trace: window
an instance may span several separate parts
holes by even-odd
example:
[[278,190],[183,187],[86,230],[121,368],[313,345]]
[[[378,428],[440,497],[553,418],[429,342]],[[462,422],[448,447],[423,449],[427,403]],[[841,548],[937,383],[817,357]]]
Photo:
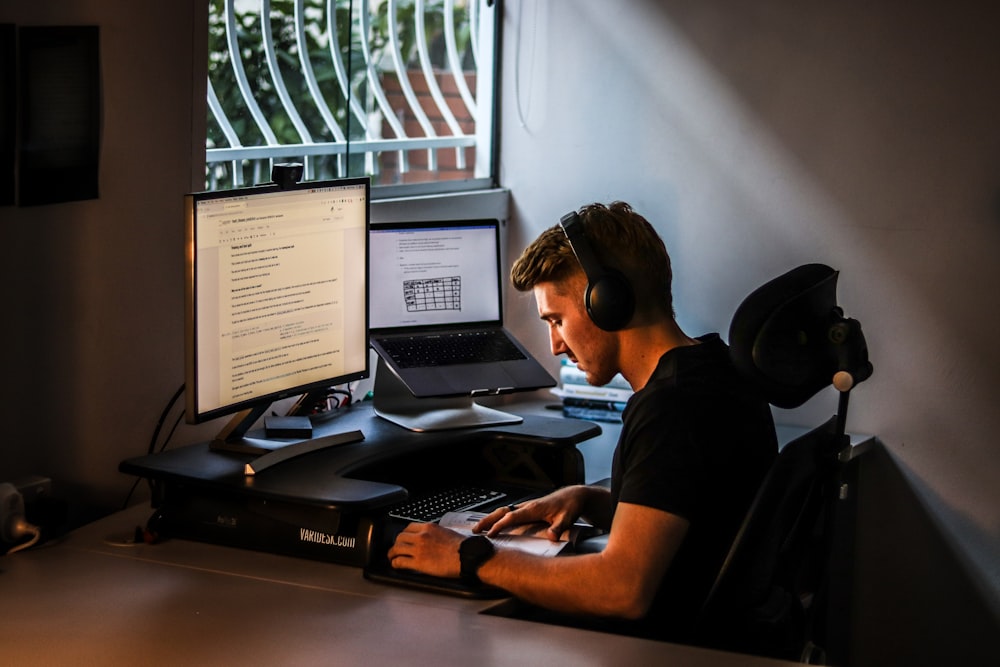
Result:
[[482,188],[493,185],[494,75],[498,46],[495,33],[497,8],[492,0],[209,0],[208,126],[206,142],[206,189],[224,189],[268,181],[275,162],[303,162],[306,181],[369,174],[374,186],[398,186],[401,194]]

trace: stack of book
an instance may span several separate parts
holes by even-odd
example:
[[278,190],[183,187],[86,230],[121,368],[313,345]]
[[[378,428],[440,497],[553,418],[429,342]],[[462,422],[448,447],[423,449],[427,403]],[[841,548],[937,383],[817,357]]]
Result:
[[596,421],[621,422],[621,414],[628,400],[633,395],[633,390],[623,376],[618,374],[606,385],[598,387],[587,383],[584,372],[577,368],[575,364],[567,360],[563,360],[560,370],[560,386],[552,391],[562,398],[563,412],[565,416]]

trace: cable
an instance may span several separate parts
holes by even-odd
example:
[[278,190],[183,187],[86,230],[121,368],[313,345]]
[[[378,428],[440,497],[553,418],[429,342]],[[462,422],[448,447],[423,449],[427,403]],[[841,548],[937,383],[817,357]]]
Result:
[[331,395],[342,395],[345,397],[343,401],[339,401],[337,407],[341,407],[350,406],[353,402],[353,394],[348,384],[346,389],[332,389],[330,392]]
[[[520,6],[518,10],[517,23],[517,43],[515,53],[514,76],[514,88],[515,106],[520,127],[530,134],[531,132],[528,126],[527,118],[530,113],[531,101],[531,86],[534,82],[533,78],[529,78],[526,106],[522,107],[521,72],[522,40],[524,20],[523,13],[524,6]],[[529,64],[533,68],[535,60],[535,44],[536,40],[535,27],[537,23],[538,8],[541,2],[532,3],[534,11],[534,17],[531,23],[532,28],[530,45]]]
[[[163,426],[169,413],[183,393],[185,389],[185,385],[183,382],[173,395],[161,413],[153,431],[147,449],[149,455],[156,453],[156,444]],[[183,409],[159,449],[162,452],[166,447],[172,437],[185,413]],[[137,477],[125,497],[122,504],[122,509],[126,509],[131,498],[139,484],[143,478]]]
[[9,555],[28,548],[35,545],[40,540],[41,532],[39,528],[29,523],[22,517],[18,517],[13,523],[11,527],[12,531],[19,539],[26,535],[32,535],[31,539],[24,543],[11,548],[6,553]]
[[166,437],[158,450],[161,452],[165,450],[167,445],[170,441],[179,425],[183,419],[185,415],[185,411],[183,409],[178,416]]
[[39,541],[41,534],[40,529],[27,521],[24,515],[25,508],[23,497],[13,484],[5,482],[0,484],[0,541],[11,544],[15,544],[26,536],[31,536],[31,540],[11,548],[5,553],[10,554],[31,547]]
[[[343,390],[337,386],[303,394],[287,412],[287,416],[306,416],[321,419],[342,408],[350,407],[353,402],[353,393],[348,383]],[[345,397],[341,400],[334,397],[339,395]]]
[[153,432],[147,452],[149,454],[153,454],[156,449],[156,441],[159,435],[160,430],[169,412],[185,390],[185,385],[183,382],[168,403],[161,414],[159,419]]

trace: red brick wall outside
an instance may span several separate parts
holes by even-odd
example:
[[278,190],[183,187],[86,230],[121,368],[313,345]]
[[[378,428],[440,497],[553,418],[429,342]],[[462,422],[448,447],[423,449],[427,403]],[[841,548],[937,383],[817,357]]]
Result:
[[[380,170],[377,184],[384,185],[405,184],[432,181],[468,179],[474,177],[475,147],[461,148],[465,153],[465,169],[458,169],[455,148],[437,149],[437,171],[428,170],[428,151],[424,149],[408,151],[408,171],[400,174],[399,151],[384,152],[379,157]],[[390,72],[382,76],[382,85],[390,105],[403,126],[408,137],[424,137],[425,133],[403,94],[397,74]],[[442,94],[463,133],[470,134],[475,132],[474,120],[466,108],[451,73],[437,72],[435,76]],[[412,70],[407,72],[410,83],[425,113],[439,136],[450,136],[451,131],[430,94],[422,70]],[[394,138],[395,134],[388,122],[382,121],[382,138]],[[466,83],[470,90],[475,91],[475,74],[466,74]]]

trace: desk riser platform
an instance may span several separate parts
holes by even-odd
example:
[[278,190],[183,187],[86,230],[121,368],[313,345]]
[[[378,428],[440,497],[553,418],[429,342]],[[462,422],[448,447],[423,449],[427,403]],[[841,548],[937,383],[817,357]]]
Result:
[[376,532],[377,516],[355,512],[345,512],[333,507],[322,508],[293,502],[270,500],[167,483],[160,490],[162,497],[156,502],[157,508],[149,519],[147,529],[158,538],[179,538],[325,561],[349,566],[362,567],[370,561],[372,550],[379,542]]
[[244,466],[253,456],[211,450],[207,442],[121,462],[120,471],[150,479],[153,490],[150,531],[162,538],[183,538],[363,567],[370,562],[374,550],[384,550],[398,527],[386,519],[386,508],[416,492],[464,483],[504,489],[515,499],[521,495],[537,495],[563,485],[584,482],[583,457],[574,445],[601,432],[596,424],[566,419],[529,417],[523,424],[425,434],[406,431],[375,416],[363,406],[313,429],[315,437],[349,429],[363,430],[366,439],[298,457],[254,476],[244,475]]

